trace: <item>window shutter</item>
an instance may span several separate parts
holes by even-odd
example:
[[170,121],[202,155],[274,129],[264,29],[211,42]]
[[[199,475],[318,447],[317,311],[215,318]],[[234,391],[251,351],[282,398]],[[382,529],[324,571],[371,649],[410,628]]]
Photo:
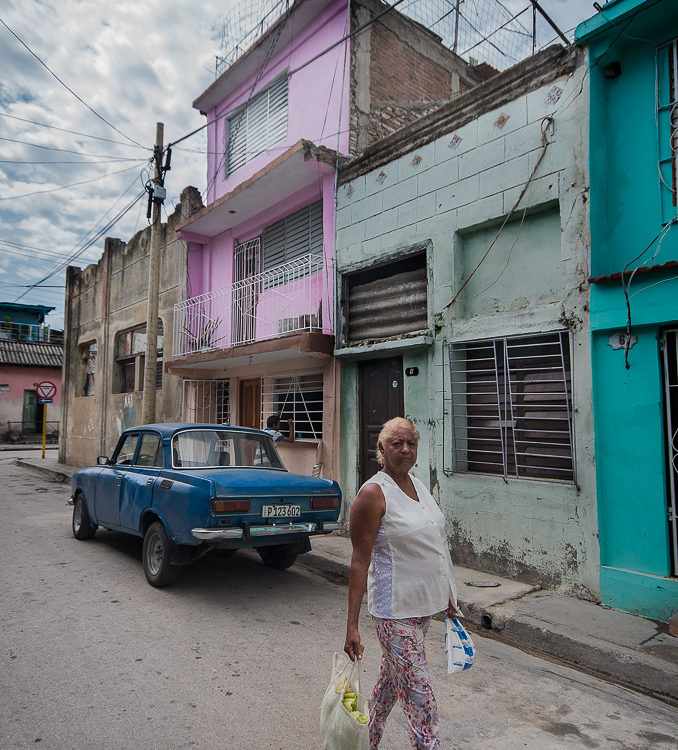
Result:
[[264,270],[269,270],[274,267],[309,254],[321,254],[323,246],[322,201],[320,200],[296,212],[265,228],[264,233]]
[[265,91],[254,97],[236,114],[228,120],[227,128],[226,161],[226,175],[228,176],[282,140],[287,135],[287,117],[288,85],[287,77],[283,76],[276,81]]

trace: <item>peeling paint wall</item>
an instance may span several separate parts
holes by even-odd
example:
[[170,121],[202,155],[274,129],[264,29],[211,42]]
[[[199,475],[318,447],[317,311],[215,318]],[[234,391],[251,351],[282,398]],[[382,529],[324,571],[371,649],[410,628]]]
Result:
[[[83,465],[95,463],[97,455],[111,455],[122,429],[137,424],[141,415],[142,391],[116,393],[114,378],[116,334],[147,322],[148,261],[150,249],[150,227],[146,227],[127,243],[107,237],[101,260],[83,269],[68,266],[66,282],[66,306],[62,410],[62,435],[59,454],[62,463]],[[203,205],[196,188],[185,188],[181,195],[181,201],[161,229],[161,253],[159,317],[163,322],[165,359],[169,354],[172,339],[173,307],[185,294],[187,257],[186,244],[177,239],[175,226]],[[163,371],[162,388],[156,392],[156,421],[179,421],[181,404],[180,378]],[[84,351],[91,342],[97,345],[94,394],[84,395]]]
[[[337,264],[339,276],[423,242],[431,242],[429,304],[432,322],[427,346],[403,339],[400,347],[405,367],[418,366],[419,376],[405,378],[405,411],[423,434],[415,474],[431,487],[446,515],[452,554],[457,563],[597,598],[599,569],[593,441],[588,308],[588,171],[586,77],[581,60],[564,76],[552,62],[526,61],[523,69],[539,64],[540,83],[517,85],[518,73],[509,71],[504,78],[515,88],[501,91],[501,77],[492,80],[502,99],[482,98],[480,88],[458,99],[460,127],[448,112],[445,129],[437,128],[433,115],[425,119],[431,138],[408,150],[405,137],[386,139],[383,147],[398,155],[386,164],[375,146],[363,163],[376,165],[361,172],[359,164],[349,164],[345,172],[351,180],[340,185],[337,198]],[[444,472],[452,465],[451,420],[444,412],[443,344],[565,329],[571,333],[577,483],[503,478],[499,476]],[[342,485],[349,500],[357,491],[355,468],[358,447],[357,366],[359,359],[397,352],[397,342],[371,342],[358,350],[339,340],[342,369]],[[503,229],[499,230],[520,197],[520,202]],[[463,102],[471,96],[476,116]],[[409,126],[409,136],[418,138],[416,127]]]

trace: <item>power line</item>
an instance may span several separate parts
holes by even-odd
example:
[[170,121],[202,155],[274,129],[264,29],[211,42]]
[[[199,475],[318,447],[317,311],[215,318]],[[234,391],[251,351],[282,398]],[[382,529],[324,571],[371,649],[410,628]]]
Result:
[[124,169],[97,176],[89,179],[80,181],[63,186],[30,192],[18,195],[6,197],[0,197],[0,201],[13,200],[36,195],[41,194],[51,193],[72,188],[73,187],[94,182],[102,179],[129,171],[136,168],[137,164],[130,167],[125,167]]
[[88,104],[54,73],[44,61],[12,30],[1,17],[0,22],[25,48],[50,74],[80,102],[85,106],[96,116],[127,140],[138,146],[143,148],[143,146],[121,131],[97,112]]
[[[14,139],[5,137],[0,137],[0,140],[29,146],[34,148],[38,148],[46,150],[56,151],[75,154],[88,157],[101,158],[116,158],[135,159],[135,157],[118,157],[107,154],[91,154],[69,149],[66,149],[50,146],[41,145],[18,139]],[[136,157],[136,160],[141,160],[140,157]]]
[[81,255],[92,245],[107,233],[128,211],[132,209],[137,202],[147,194],[145,189],[137,194],[107,225],[103,227],[83,246],[65,260],[49,273],[32,285],[18,297],[13,301],[17,302],[21,299],[32,289],[34,289],[62,270],[71,262]]
[[134,158],[119,157],[119,158],[113,157],[109,159],[96,161],[70,160],[36,161],[28,160],[0,160],[0,164],[31,165],[45,165],[68,164],[73,164],[86,166],[90,165],[109,164],[133,161],[137,163],[145,160]]
[[[393,4],[384,9],[363,24],[341,38],[308,60],[288,72],[288,78],[305,67],[326,54],[336,47],[352,38],[373,23],[402,3],[405,0],[397,0]],[[168,148],[176,145],[198,133],[218,121],[231,114],[242,105],[238,105],[214,118],[212,121],[207,122],[185,135],[168,144]]]
[[44,123],[39,122],[0,112],[0,116],[5,117],[30,124],[84,137],[94,139],[119,145],[126,147],[142,148],[147,151],[153,150],[136,144],[127,143],[103,137],[62,128]]

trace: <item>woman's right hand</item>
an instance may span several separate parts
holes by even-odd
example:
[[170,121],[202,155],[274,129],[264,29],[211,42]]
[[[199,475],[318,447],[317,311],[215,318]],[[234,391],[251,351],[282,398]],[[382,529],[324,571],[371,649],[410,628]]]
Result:
[[363,655],[364,647],[361,641],[358,629],[357,628],[347,632],[347,635],[344,650],[351,660],[355,662],[356,658],[361,661]]

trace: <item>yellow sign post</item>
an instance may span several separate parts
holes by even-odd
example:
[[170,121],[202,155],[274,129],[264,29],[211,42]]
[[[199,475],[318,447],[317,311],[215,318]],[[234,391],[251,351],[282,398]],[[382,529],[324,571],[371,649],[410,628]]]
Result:
[[52,401],[57,389],[55,384],[50,381],[44,381],[37,384],[36,389],[39,401],[43,406],[43,418],[42,441],[42,459],[45,459],[46,439],[46,405],[53,402]]

